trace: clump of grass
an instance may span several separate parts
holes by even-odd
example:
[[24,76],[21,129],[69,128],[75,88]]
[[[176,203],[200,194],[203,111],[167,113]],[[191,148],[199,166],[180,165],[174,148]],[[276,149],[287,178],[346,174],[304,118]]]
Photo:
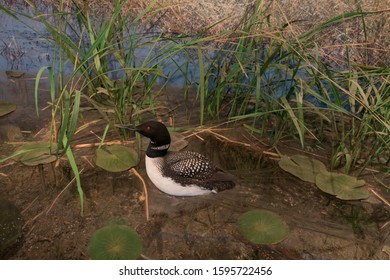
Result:
[[[385,156],[389,151],[389,125],[388,121],[389,107],[389,70],[385,67],[372,68],[355,65],[346,57],[345,64],[349,66],[344,70],[330,63],[314,50],[315,38],[335,25],[341,25],[357,19],[364,21],[365,18],[384,11],[379,11],[374,13],[358,11],[337,16],[299,36],[291,36],[292,22],[276,27],[271,24],[275,21],[262,1],[257,1],[248,6],[242,21],[242,26],[229,35],[226,44],[220,49],[209,64],[200,63],[201,77],[198,91],[201,99],[201,124],[206,116],[213,118],[225,116],[235,119],[253,119],[252,125],[247,127],[253,132],[269,137],[275,146],[283,136],[289,135],[297,138],[304,149],[308,137],[319,143],[325,139],[329,140],[333,148],[330,165],[334,168],[343,165],[348,173],[352,167],[361,164],[363,168],[375,160],[384,161]],[[330,137],[323,132],[327,129],[331,130]],[[369,142],[371,151],[363,148]],[[199,52],[199,60],[203,62],[202,52]],[[351,46],[345,44],[347,52]]]
[[[35,91],[37,111],[38,114],[38,84],[45,70],[49,74],[52,111],[52,120],[50,130],[50,140],[57,144],[57,156],[66,155],[75,176],[80,197],[81,207],[83,213],[83,192],[76,160],[71,149],[71,145],[78,123],[82,100],[89,102],[109,124],[133,122],[138,113],[146,110],[153,111],[155,103],[152,89],[159,77],[166,78],[162,71],[162,65],[176,54],[183,51],[184,47],[172,39],[167,39],[161,34],[141,34],[138,24],[141,18],[154,13],[152,3],[138,16],[122,13],[127,1],[116,1],[111,15],[99,19],[95,12],[89,8],[86,2],[81,3],[73,1],[71,6],[67,1],[60,1],[51,13],[41,12],[39,8],[33,1],[25,0],[34,12],[34,16],[23,15],[38,20],[44,24],[51,37],[46,39],[56,46],[55,63],[53,67],[43,67],[37,74]],[[2,7],[5,12],[18,19],[18,15]],[[71,73],[65,71],[70,66],[74,69]],[[89,126],[83,125],[84,129]],[[143,48],[143,52],[138,51]]]

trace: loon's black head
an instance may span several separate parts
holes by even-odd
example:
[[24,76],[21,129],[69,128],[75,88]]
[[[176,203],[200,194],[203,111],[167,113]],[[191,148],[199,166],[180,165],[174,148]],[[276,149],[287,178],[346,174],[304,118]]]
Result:
[[171,141],[171,140],[169,132],[165,125],[163,123],[155,121],[149,121],[138,125],[135,129],[135,130],[144,136],[150,138],[151,142],[156,146],[170,145]]

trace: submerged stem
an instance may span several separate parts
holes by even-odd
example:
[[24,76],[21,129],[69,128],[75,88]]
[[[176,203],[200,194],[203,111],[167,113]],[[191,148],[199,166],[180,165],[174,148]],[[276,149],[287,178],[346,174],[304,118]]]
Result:
[[131,171],[138,177],[141,182],[143,186],[145,199],[145,210],[146,220],[149,221],[150,219],[149,215],[149,211],[148,194],[146,184],[143,178],[136,169],[134,167],[129,170]]

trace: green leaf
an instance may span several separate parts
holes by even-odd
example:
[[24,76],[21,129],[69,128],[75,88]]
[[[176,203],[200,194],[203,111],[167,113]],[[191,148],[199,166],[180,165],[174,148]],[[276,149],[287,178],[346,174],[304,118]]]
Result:
[[8,70],[4,72],[6,73],[6,75],[10,78],[19,78],[23,76],[26,72],[22,71]]
[[57,158],[53,153],[56,149],[57,144],[51,144],[48,142],[31,142],[33,143],[28,143],[21,146],[17,148],[14,154],[16,159],[20,161],[24,164],[30,166],[35,166],[41,164],[45,164],[50,163],[56,160]]
[[33,151],[23,155],[20,159],[20,160],[24,165],[31,166],[36,166],[40,164],[47,164],[55,161],[57,158],[55,155],[43,154],[39,151]]
[[93,260],[132,260],[137,259],[140,255],[142,251],[142,245],[141,240],[136,231],[129,227],[125,225],[121,224],[110,224],[96,231],[93,235],[89,243],[88,248],[88,252]]
[[329,194],[334,195],[338,198],[344,200],[354,200],[367,199],[370,194],[368,190],[362,187],[366,184],[364,180],[359,180],[355,177],[340,173],[328,172],[319,172],[316,177],[316,184],[318,188],[325,192]]
[[134,149],[127,147],[119,145],[113,145],[105,148],[101,148],[96,150],[96,165],[108,171],[113,172],[119,172],[127,170],[137,165],[138,163],[138,154]]
[[283,240],[287,235],[289,230],[288,226],[282,218],[278,215],[270,211],[266,210],[252,210],[242,214],[239,218],[238,223],[240,232],[245,238],[253,243],[258,244],[274,244],[279,242]]
[[0,117],[8,114],[16,110],[16,105],[11,103],[0,103]]
[[[76,180],[77,190],[78,190],[81,208],[80,212],[82,217],[83,215],[84,211],[84,195],[83,190],[81,184],[80,172],[79,171],[72,150],[70,146],[69,145],[65,152],[72,170]],[[63,136],[62,143],[64,147],[68,141],[66,134]]]
[[306,156],[299,155],[295,155],[290,157],[282,155],[281,160],[279,162],[279,166],[284,170],[299,178],[304,181],[315,183],[315,179],[318,173],[327,171],[326,166],[321,162],[315,159],[310,158]]

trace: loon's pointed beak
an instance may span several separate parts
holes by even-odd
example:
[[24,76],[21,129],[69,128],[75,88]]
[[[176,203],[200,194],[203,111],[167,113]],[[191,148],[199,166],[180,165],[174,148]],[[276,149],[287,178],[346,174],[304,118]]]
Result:
[[137,128],[133,125],[129,125],[115,124],[115,127],[122,128],[122,129],[126,129],[134,131],[137,131]]

